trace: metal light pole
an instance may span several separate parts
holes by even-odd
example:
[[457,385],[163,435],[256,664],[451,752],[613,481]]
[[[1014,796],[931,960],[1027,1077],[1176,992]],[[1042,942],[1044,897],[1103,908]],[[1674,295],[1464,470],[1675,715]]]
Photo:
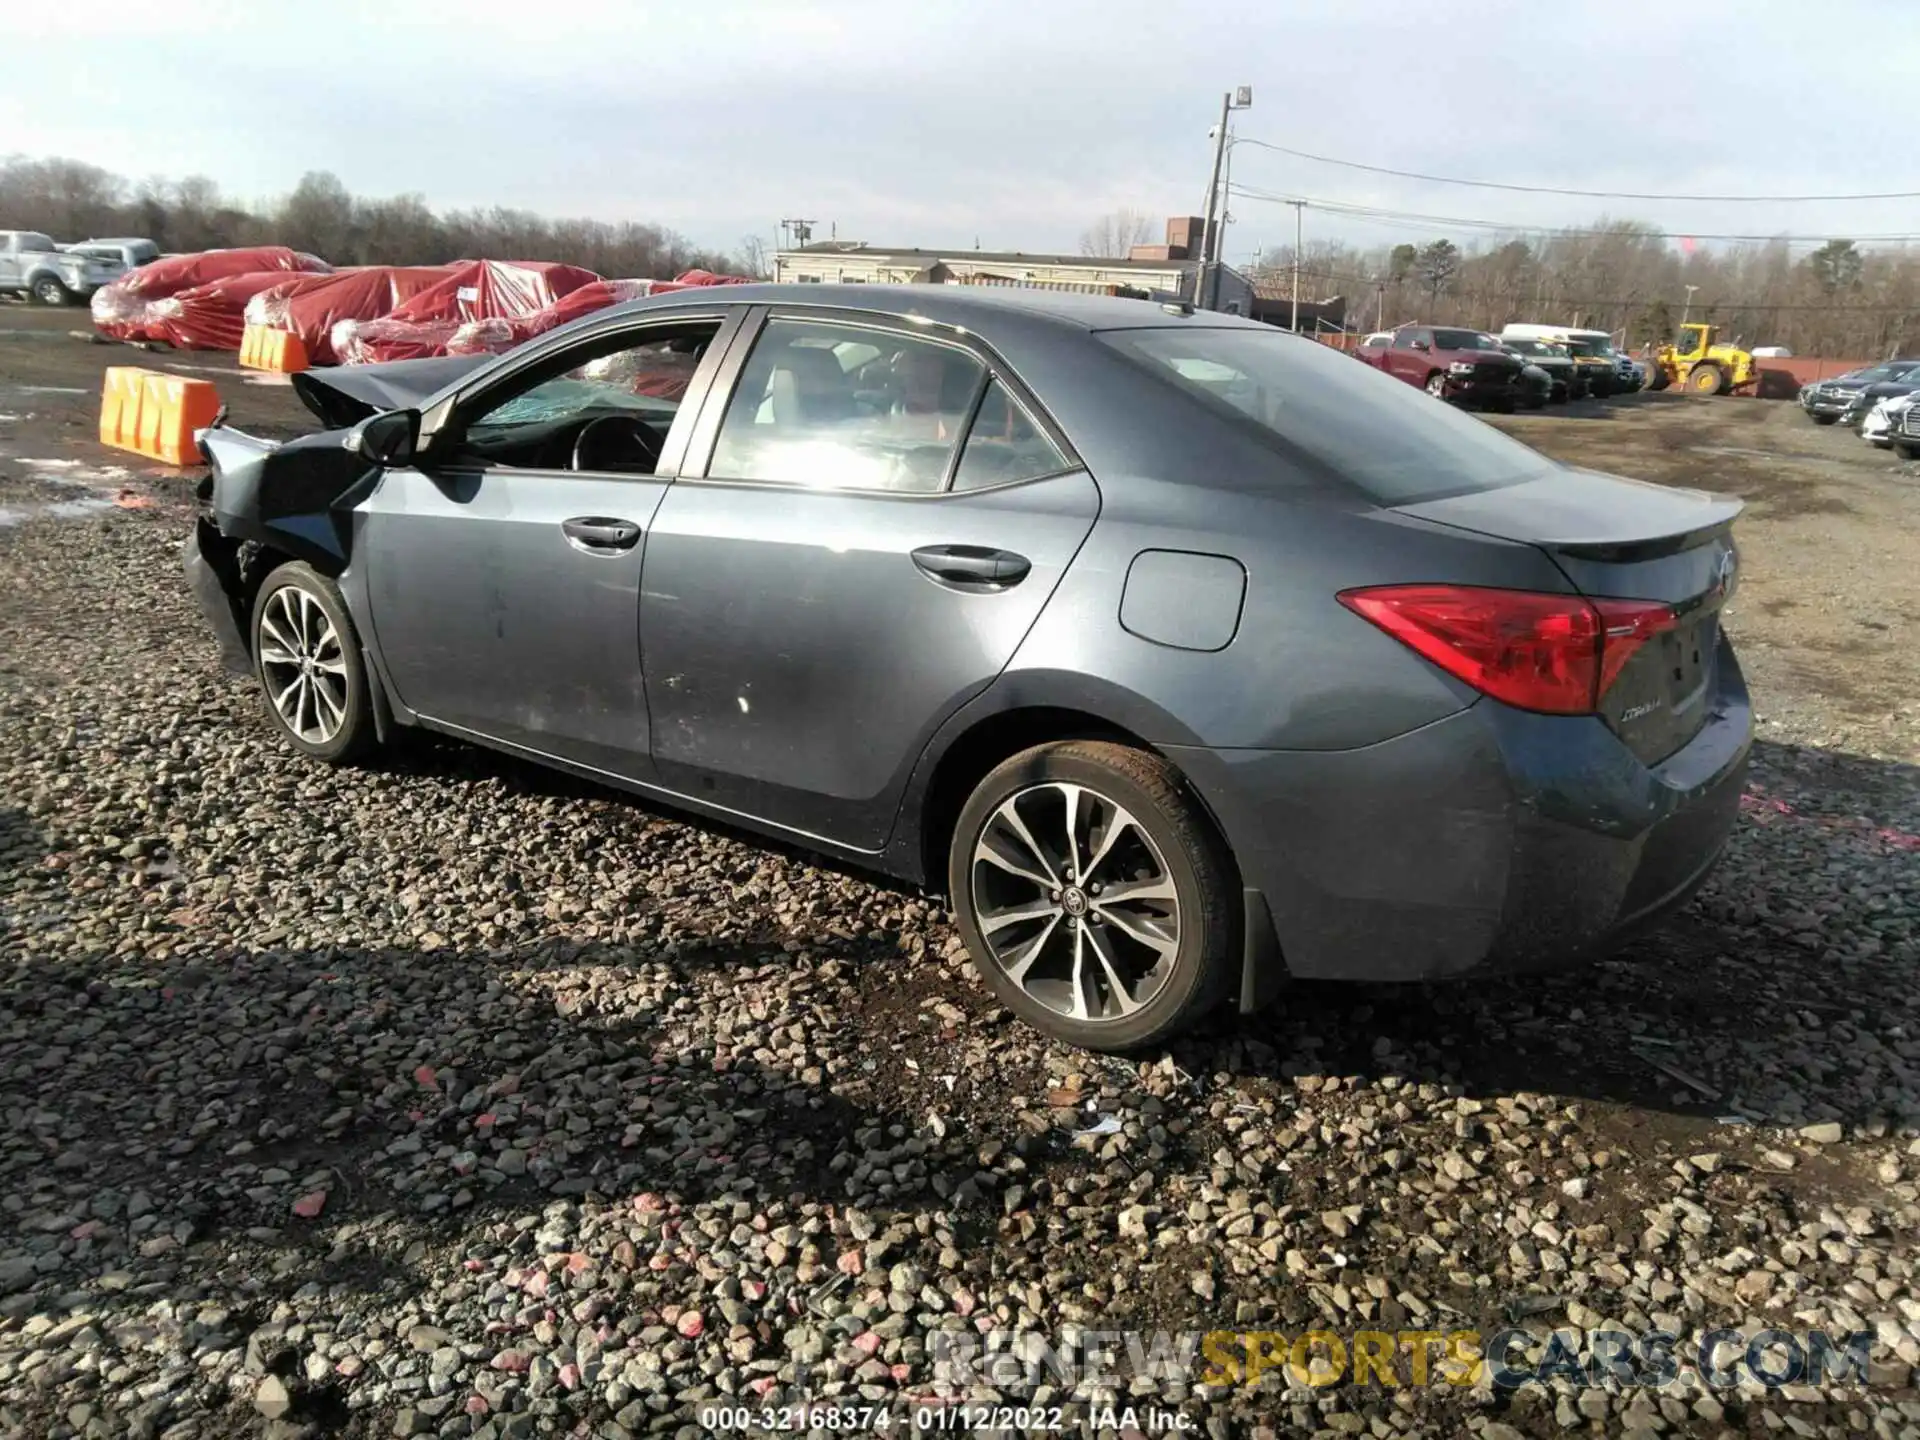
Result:
[[1693,295],[1700,287],[1696,285],[1685,285],[1686,299],[1683,309],[1683,314],[1681,324],[1684,326],[1690,313],[1690,308]]
[[1223,94],[1221,116],[1215,135],[1215,146],[1203,220],[1199,264],[1196,274],[1195,296],[1196,308],[1213,308],[1217,283],[1210,284],[1218,251],[1215,234],[1221,176],[1227,144],[1227,124],[1230,111],[1251,107],[1251,87],[1241,86],[1236,91]]
[[1302,239],[1303,213],[1306,202],[1302,200],[1294,200],[1289,202],[1296,210],[1296,242],[1293,253],[1292,278],[1292,302],[1291,329],[1297,334],[1299,329],[1299,291]]

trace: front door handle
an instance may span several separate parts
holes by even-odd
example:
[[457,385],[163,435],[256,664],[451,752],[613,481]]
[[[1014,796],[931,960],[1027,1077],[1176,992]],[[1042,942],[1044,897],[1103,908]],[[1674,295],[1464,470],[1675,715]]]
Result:
[[1009,551],[972,545],[955,544],[920,547],[911,552],[911,558],[922,571],[937,582],[955,588],[979,591],[995,591],[1009,588],[1024,579],[1031,570],[1031,562],[1025,557]]
[[594,551],[618,551],[630,549],[638,542],[642,533],[641,527],[629,521],[606,517],[576,517],[563,522],[562,529],[568,540],[578,548]]

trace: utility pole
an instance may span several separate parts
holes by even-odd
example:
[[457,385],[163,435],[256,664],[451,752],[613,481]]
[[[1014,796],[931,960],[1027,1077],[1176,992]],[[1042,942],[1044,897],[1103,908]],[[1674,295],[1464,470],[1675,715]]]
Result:
[[1219,205],[1219,191],[1227,144],[1227,125],[1230,111],[1251,106],[1251,87],[1241,86],[1236,91],[1223,94],[1221,116],[1214,136],[1215,145],[1204,213],[1199,262],[1195,285],[1195,308],[1212,309],[1217,298],[1217,275],[1215,271],[1219,249],[1216,237],[1216,219],[1223,207]]
[[1376,332],[1384,331],[1384,293],[1386,287],[1384,281],[1376,279]]
[[1299,329],[1299,292],[1302,240],[1304,200],[1288,201],[1296,210],[1296,242],[1293,254],[1292,279],[1292,305],[1291,328],[1297,334]]

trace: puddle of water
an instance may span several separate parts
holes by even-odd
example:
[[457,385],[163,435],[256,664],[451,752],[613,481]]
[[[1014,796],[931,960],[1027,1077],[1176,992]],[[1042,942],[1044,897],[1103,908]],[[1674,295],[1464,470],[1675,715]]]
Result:
[[132,472],[124,466],[91,464],[71,459],[31,459],[0,456],[19,466],[29,478],[70,491],[84,492],[71,498],[34,504],[0,507],[0,530],[15,528],[30,518],[80,519],[119,509],[151,508],[153,498],[131,487]]
[[73,459],[39,459],[20,457],[13,461],[32,477],[57,484],[76,486],[121,486],[132,479],[132,473],[127,467],[116,465],[96,465]]
[[84,395],[93,393],[90,389],[82,387],[42,386],[20,386],[0,387],[11,393],[24,395],[41,394]]
[[0,508],[0,529],[14,528],[35,516],[76,520],[116,509],[116,499],[104,496],[90,496],[82,498],[55,502],[23,508]]

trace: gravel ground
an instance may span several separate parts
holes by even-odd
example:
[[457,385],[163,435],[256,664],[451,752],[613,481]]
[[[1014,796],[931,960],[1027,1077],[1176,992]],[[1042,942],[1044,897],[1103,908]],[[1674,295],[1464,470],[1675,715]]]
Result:
[[[1920,1293],[1913,1236],[1920,1221],[1920,1006],[1915,989],[1920,830],[1912,688],[1887,707],[1855,676],[1841,700],[1782,663],[1758,697],[1769,722],[1729,860],[1678,921],[1613,961],[1569,976],[1425,989],[1295,986],[1277,1007],[1128,1064],[1059,1048],[1013,1022],[969,976],[947,918],[923,900],[474,749],[423,740],[358,773],[299,764],[273,740],[252,690],[221,673],[177,575],[184,487],[133,468],[91,513],[1,425],[0,624],[0,1433],[39,1436],[698,1435],[708,1402],[882,1404],[933,1396],[936,1336],[995,1329],[1402,1330],[1612,1328],[1874,1331],[1871,1381],[1817,1389],[1422,1386],[1135,1387],[1212,1434],[1919,1434]],[[1758,515],[1749,544],[1749,621],[1791,548],[1794,517]],[[1571,454],[1583,429],[1672,425],[1671,411],[1554,432]],[[1068,1404],[1062,1388],[1001,1387],[1000,1396]],[[1093,1431],[1094,1392],[1063,1415]],[[96,467],[107,453],[73,442],[62,455]]]

